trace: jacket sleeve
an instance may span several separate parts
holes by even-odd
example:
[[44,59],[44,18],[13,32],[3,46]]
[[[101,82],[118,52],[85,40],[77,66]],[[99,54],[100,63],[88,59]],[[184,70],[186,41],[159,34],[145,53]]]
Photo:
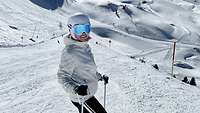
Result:
[[[92,60],[94,63],[96,69],[95,59],[94,61],[94,56],[91,51],[91,49],[92,48],[88,47],[89,48],[88,52],[89,50],[89,54],[92,59]],[[96,76],[98,81],[102,81],[102,77],[101,72],[100,74],[97,70],[96,72]]]
[[67,53],[66,50],[63,50],[61,57],[61,61],[59,67],[58,73],[57,74],[58,78],[58,82],[62,85],[65,90],[65,91],[69,93],[74,91],[75,87],[79,86],[79,85],[75,80],[72,75],[75,67],[75,64],[73,59],[72,56]]

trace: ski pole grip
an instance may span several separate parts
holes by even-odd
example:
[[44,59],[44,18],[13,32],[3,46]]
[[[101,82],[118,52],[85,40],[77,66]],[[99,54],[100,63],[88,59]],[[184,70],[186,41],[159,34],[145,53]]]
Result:
[[103,74],[104,83],[107,84],[108,84],[109,77],[104,75]]

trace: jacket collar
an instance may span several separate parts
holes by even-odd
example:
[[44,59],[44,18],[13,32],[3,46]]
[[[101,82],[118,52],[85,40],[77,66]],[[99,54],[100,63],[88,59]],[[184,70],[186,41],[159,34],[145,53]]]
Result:
[[82,46],[80,47],[87,45],[88,45],[88,41],[84,42],[77,41],[71,38],[73,37],[69,34],[70,35],[68,35],[64,38],[64,42],[65,46],[73,45]]

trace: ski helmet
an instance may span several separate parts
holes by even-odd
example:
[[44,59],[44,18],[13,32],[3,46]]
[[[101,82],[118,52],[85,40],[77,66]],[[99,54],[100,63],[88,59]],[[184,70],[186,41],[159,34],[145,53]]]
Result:
[[90,21],[87,15],[83,14],[78,14],[74,15],[68,18],[68,26],[70,30],[74,25],[81,24],[89,24],[90,26]]
[[74,15],[70,17],[69,16],[68,23],[68,27],[70,31],[71,35],[74,39],[78,39],[78,35],[79,37],[83,32],[89,34],[91,28],[90,23],[90,21],[87,15],[83,14],[76,14]]

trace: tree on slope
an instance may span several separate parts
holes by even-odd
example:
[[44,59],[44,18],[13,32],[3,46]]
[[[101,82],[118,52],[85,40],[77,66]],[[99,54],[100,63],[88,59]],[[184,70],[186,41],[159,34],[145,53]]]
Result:
[[196,86],[197,85],[194,77],[192,77],[190,83],[190,85],[192,85]]

